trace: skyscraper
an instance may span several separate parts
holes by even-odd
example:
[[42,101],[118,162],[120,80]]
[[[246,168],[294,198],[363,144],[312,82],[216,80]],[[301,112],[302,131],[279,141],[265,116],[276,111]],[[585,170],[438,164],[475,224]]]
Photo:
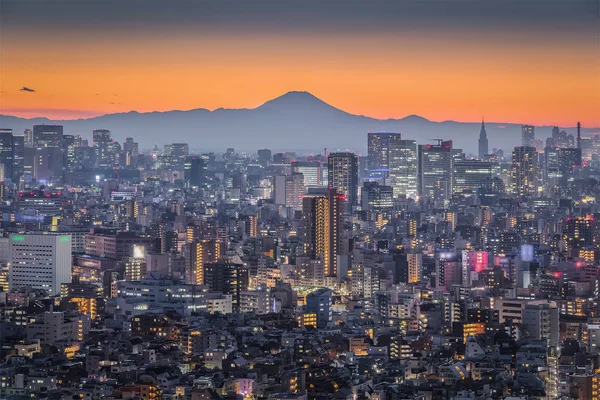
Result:
[[6,179],[12,179],[13,159],[13,136],[12,129],[0,129],[0,180],[3,181]]
[[558,163],[560,174],[560,179],[559,183],[563,188],[567,188],[568,182],[574,178],[577,168],[581,163],[581,153],[580,149],[576,148],[562,148],[558,150]]
[[401,140],[401,133],[379,132],[369,132],[367,136],[368,138],[368,166],[369,170],[385,169],[389,169],[389,153],[390,147],[393,142]]
[[530,125],[523,125],[522,128],[522,146],[525,147],[535,147],[535,127]]
[[304,224],[304,253],[309,257],[314,259],[322,257],[326,276],[337,276],[337,255],[342,254],[342,220],[343,196],[330,189],[327,194],[321,195],[307,195],[303,198],[302,209],[302,216]]
[[42,148],[46,147],[57,148],[62,149],[63,129],[63,125],[34,125],[33,130],[33,147],[38,148]]
[[402,196],[408,198],[417,199],[417,145],[415,140],[398,140],[390,143],[389,156],[389,170],[391,185],[393,189],[393,194],[395,198]]
[[25,136],[13,135],[13,158],[12,175],[12,179],[14,183],[18,183],[21,177],[24,173],[24,161],[25,151],[24,142]]
[[293,208],[295,210],[300,210],[302,207],[302,197],[305,191],[304,180],[303,174],[299,173],[293,173],[290,175],[279,175],[274,177],[274,196],[275,204],[282,205]]
[[358,160],[356,154],[347,152],[341,153],[330,153],[328,159],[328,184],[330,189],[334,189],[337,193],[346,197],[346,205],[347,209],[351,210],[353,206],[358,204]]
[[537,162],[538,164],[536,148],[528,146],[521,146],[519,147],[515,147],[512,154],[511,175],[511,179],[512,193],[516,196],[523,198],[530,197],[535,197],[537,194]]
[[61,283],[69,283],[71,279],[71,237],[67,235],[35,234],[14,234],[10,236],[9,260],[10,258],[9,284],[10,290],[26,287],[46,290],[52,296],[60,294]]
[[435,200],[446,200],[450,198],[452,191],[452,173],[453,167],[452,159],[453,155],[452,148],[452,141],[445,141],[439,140],[439,144],[435,145],[418,145],[419,152],[418,165],[418,186],[420,196]]
[[107,168],[111,168],[115,165],[115,161],[114,156],[111,151],[111,147],[110,145],[112,141],[111,136],[110,130],[103,129],[93,130],[93,144],[95,149],[96,159],[96,163],[98,167]]
[[205,161],[201,157],[193,156],[188,156],[185,161],[184,168],[184,180],[192,186],[201,187],[204,183],[206,172],[206,165]]
[[24,137],[25,147],[29,148],[33,147],[33,133],[31,129],[25,129],[24,132]]
[[472,195],[477,193],[478,189],[484,185],[484,183],[493,177],[492,163],[478,160],[463,160],[454,163],[453,170],[453,193],[460,195]]
[[488,153],[488,140],[484,122],[483,118],[482,121],[479,139],[479,147],[478,156],[480,160],[483,160]]

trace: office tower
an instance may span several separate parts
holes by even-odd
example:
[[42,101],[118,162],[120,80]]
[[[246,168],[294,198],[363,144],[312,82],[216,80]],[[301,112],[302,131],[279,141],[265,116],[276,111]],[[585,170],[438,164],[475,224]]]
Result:
[[41,148],[48,147],[62,149],[63,129],[63,125],[34,125],[33,130],[33,147],[40,149]]
[[186,245],[183,252],[185,259],[185,272],[188,283],[197,284],[204,284],[204,268],[206,263],[216,263],[222,256],[222,247],[220,242],[215,239],[200,239]]
[[544,186],[548,188],[553,188],[558,186],[561,182],[561,173],[559,161],[560,157],[559,158],[560,149],[554,147],[548,146],[544,149],[543,172],[543,178]]
[[418,161],[418,183],[419,193],[422,198],[428,198],[434,200],[446,200],[450,198],[452,191],[452,173],[453,169],[452,160],[453,155],[452,148],[452,141],[445,141],[439,140],[438,145],[418,145],[419,154]]
[[417,185],[417,145],[415,140],[399,140],[390,142],[389,155],[389,173],[391,184],[393,191],[394,198],[402,197],[416,199],[418,194]]
[[514,195],[522,198],[533,197],[537,196],[537,166],[538,162],[536,149],[533,147],[521,146],[519,147],[515,147],[512,154],[511,177],[512,192]]
[[316,186],[321,186],[325,184],[323,178],[323,172],[322,167],[320,161],[314,160],[316,161],[293,161],[291,164],[292,172],[301,173],[304,177],[304,183],[305,187]]
[[203,185],[205,180],[206,172],[206,165],[205,161],[201,157],[193,156],[188,156],[185,161],[184,168],[184,180],[194,187],[199,187]]
[[530,304],[526,304],[522,312],[522,322],[526,337],[536,340],[541,340],[546,339],[549,347],[556,347],[559,343],[559,312],[558,308],[554,302],[545,303],[535,302]]
[[189,153],[189,145],[186,143],[173,143],[164,146],[164,154],[168,159],[169,168],[176,169],[180,169],[184,167],[186,157],[188,157]]
[[29,214],[41,216],[54,216],[62,214],[63,210],[63,200],[61,197],[60,193],[39,191],[33,191],[29,192],[25,192],[19,193],[18,201],[18,205],[21,210],[27,211]]
[[401,140],[401,133],[380,132],[370,132],[367,134],[368,140],[368,169],[370,170],[389,169],[389,151],[392,142]]
[[477,160],[464,160],[454,163],[453,175],[454,181],[453,186],[454,194],[461,195],[474,195],[487,181],[493,177],[493,163]]
[[63,135],[63,145],[64,165],[67,172],[73,172],[76,168],[77,161],[75,149],[75,135]]
[[211,290],[220,292],[224,294],[228,294],[232,296],[232,307],[235,312],[239,311],[241,296],[242,292],[248,290],[249,278],[249,272],[247,267],[242,264],[228,260],[224,260],[214,263],[206,263],[204,267],[204,284],[208,286]]
[[0,180],[3,181],[7,179],[12,179],[13,163],[13,136],[12,129],[0,129]]
[[522,128],[522,146],[525,147],[535,147],[535,127],[530,125],[523,125]]
[[316,314],[317,318],[317,328],[326,328],[332,325],[333,318],[332,301],[332,291],[325,288],[323,288],[307,294],[306,299],[307,313]]
[[267,166],[271,163],[272,159],[272,153],[270,149],[259,149],[257,153],[258,153],[258,161],[261,165],[266,166]]
[[139,146],[137,142],[134,142],[133,138],[129,137],[130,138],[126,138],[125,142],[123,143],[124,165],[129,166],[135,166],[137,163],[137,159],[139,152]]
[[63,177],[64,156],[62,148],[46,146],[46,147],[36,148],[34,159],[33,178],[39,183],[50,183],[50,182],[58,184],[62,183]]
[[305,186],[304,175],[300,173],[293,173],[290,175],[278,175],[274,177],[274,198],[275,204],[293,208],[295,210],[302,210],[302,198],[305,192]]
[[35,234],[12,234],[10,238],[10,244],[9,257],[10,261],[9,282],[10,290],[26,287],[46,290],[50,296],[59,295],[61,284],[71,282],[71,237],[67,235]]
[[564,233],[567,239],[569,249],[579,249],[594,245],[594,233],[599,227],[594,217],[590,215],[587,215],[582,217],[567,217],[564,229]]
[[322,257],[325,270],[325,275],[329,277],[337,276],[337,269],[338,263],[337,256],[342,254],[342,231],[343,227],[342,212],[344,205],[344,196],[335,192],[334,190],[329,190],[328,194],[324,195],[306,195],[303,199],[303,206],[302,210],[304,227],[304,253],[309,257],[313,259]]
[[334,189],[337,193],[346,197],[346,209],[351,210],[353,206],[358,204],[358,161],[357,156],[353,153],[330,153],[328,157],[328,184],[330,189]]
[[560,148],[558,155],[558,160],[560,175],[560,179],[559,184],[563,189],[567,187],[569,181],[573,179],[575,176],[577,169],[581,164],[581,153],[580,149],[574,148]]
[[15,184],[19,182],[24,173],[24,159],[25,155],[24,136],[19,136],[15,135],[13,138],[13,157],[12,176],[12,180]]
[[25,147],[29,148],[33,147],[33,131],[30,129],[25,129],[24,132],[24,143]]
[[98,130],[93,130],[93,146],[95,150],[96,161],[96,165],[101,168],[110,168],[114,167],[116,162],[113,152],[112,154],[111,142],[112,144],[111,134],[110,130],[102,129]]
[[479,148],[478,155],[480,160],[483,160],[488,153],[488,140],[484,122],[482,118],[481,131],[480,129],[479,143],[478,141]]
[[380,185],[376,182],[364,182],[361,192],[361,205],[363,210],[382,210],[391,209],[393,206],[393,190],[391,186]]

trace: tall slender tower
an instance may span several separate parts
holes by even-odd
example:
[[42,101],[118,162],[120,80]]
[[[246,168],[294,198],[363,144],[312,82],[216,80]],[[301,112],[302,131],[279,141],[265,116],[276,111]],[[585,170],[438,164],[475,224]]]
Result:
[[481,127],[479,139],[479,150],[478,155],[479,159],[484,159],[484,158],[488,153],[488,140],[484,122],[483,117]]
[[327,194],[317,195],[307,195],[303,197],[302,212],[304,224],[304,253],[313,259],[322,257],[326,276],[337,276],[337,256],[342,254],[342,231],[343,227],[342,212],[344,200],[344,196],[338,193],[334,190],[330,189]]
[[581,124],[579,121],[577,124],[577,147],[581,152]]

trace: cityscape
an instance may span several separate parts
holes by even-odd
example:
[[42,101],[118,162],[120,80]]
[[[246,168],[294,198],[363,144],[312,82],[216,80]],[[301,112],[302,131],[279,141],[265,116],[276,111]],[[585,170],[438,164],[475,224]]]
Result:
[[[583,0],[552,2],[541,12],[537,1],[524,0],[523,4],[450,1],[444,12],[441,2],[431,2],[432,12],[410,2],[401,4],[266,2],[114,2],[1,2],[0,34],[32,45],[55,37],[64,57],[82,57],[81,71],[49,72],[14,66],[21,55],[9,40],[0,40],[1,89],[0,125],[0,400],[43,399],[128,400],[600,400],[600,106],[600,74],[591,79],[582,99],[532,102],[528,121],[520,112],[530,93],[515,93],[505,105],[497,92],[488,94],[489,104],[472,106],[461,108],[458,91],[446,108],[434,103],[397,116],[409,107],[398,98],[389,104],[365,102],[350,86],[344,92],[315,77],[317,91],[343,108],[335,108],[308,91],[276,86],[279,94],[257,108],[252,102],[272,95],[269,88],[241,88],[237,104],[224,91],[213,111],[188,107],[185,93],[166,104],[126,82],[116,86],[103,73],[95,73],[79,40],[93,47],[97,27],[115,28],[102,34],[108,49],[121,47],[119,33],[128,32],[140,45],[129,49],[143,59],[149,26],[188,39],[213,34],[225,48],[232,36],[241,41],[264,35],[294,42],[311,38],[327,50],[331,40],[359,39],[343,31],[354,22],[359,30],[395,17],[414,28],[412,21],[441,21],[446,14],[458,22],[485,19],[491,26],[472,28],[490,37],[540,12],[557,26],[578,25],[565,40],[589,48],[592,64],[600,58],[600,37],[587,38],[600,28],[599,4]],[[521,35],[525,41],[545,40],[539,15]],[[576,78],[569,89],[548,68],[546,78],[567,96],[578,97]],[[97,80],[112,93],[110,107],[101,93],[75,94]],[[462,30],[446,21],[430,29],[438,35],[462,35]],[[194,18],[206,24],[199,32],[174,29]],[[68,40],[55,31],[56,23],[72,22]],[[66,85],[68,75],[91,74],[81,85]],[[370,27],[384,42],[397,28]],[[165,77],[162,71],[143,84],[158,90]],[[180,89],[207,101],[194,82]],[[289,73],[288,79],[301,85],[310,73]],[[200,75],[209,70],[208,60],[196,63]],[[423,87],[425,97],[447,89]],[[24,20],[41,25],[22,32]],[[63,61],[47,61],[51,71]],[[446,112],[455,112],[456,119],[445,119]],[[274,54],[290,55],[278,46]]]

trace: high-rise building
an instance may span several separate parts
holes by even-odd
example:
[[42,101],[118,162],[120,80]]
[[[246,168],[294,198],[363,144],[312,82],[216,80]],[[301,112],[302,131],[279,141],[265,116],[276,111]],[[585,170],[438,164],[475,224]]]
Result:
[[478,156],[480,160],[483,160],[488,153],[488,140],[484,122],[482,118],[482,121],[478,145],[479,145],[478,152]]
[[34,125],[33,130],[33,147],[40,149],[46,147],[57,148],[62,149],[63,129],[63,125]]
[[3,181],[7,179],[12,179],[13,163],[13,136],[12,129],[0,129],[0,180]]
[[544,149],[543,172],[543,180],[544,186],[548,188],[552,188],[558,186],[561,182],[561,172],[559,162],[559,155],[560,149],[552,146],[548,146]]
[[9,260],[10,258],[9,283],[10,290],[26,287],[46,290],[52,296],[60,294],[61,284],[71,282],[71,237],[67,235],[37,234],[12,234],[10,238]]
[[368,166],[369,170],[388,169],[389,167],[389,152],[392,142],[401,140],[401,133],[381,132],[370,132],[367,134],[368,142]]
[[511,175],[511,181],[512,193],[516,196],[523,198],[537,196],[538,189],[537,180],[537,166],[538,162],[536,149],[534,147],[524,146],[515,147],[512,154]]
[[14,183],[18,183],[23,175],[24,173],[24,157],[25,155],[24,136],[13,135],[13,158],[12,175],[12,179]]
[[249,271],[247,267],[240,263],[233,262],[229,260],[225,260],[214,263],[206,263],[204,267],[204,284],[214,291],[218,291],[224,294],[228,294],[232,296],[232,307],[234,311],[239,311],[241,300],[241,296],[242,292],[248,290],[249,278]]
[[259,149],[257,153],[258,155],[258,162],[262,165],[264,166],[268,166],[272,161],[272,153],[270,149]]
[[302,197],[305,191],[305,182],[303,174],[299,173],[293,173],[290,175],[278,175],[274,177],[274,198],[275,204],[293,208],[295,210],[300,210],[302,207]]
[[574,148],[560,148],[558,155],[558,164],[560,173],[560,177],[559,184],[564,188],[567,186],[569,181],[573,179],[578,168],[581,164],[581,153],[580,149]]
[[525,147],[535,147],[535,127],[530,125],[523,125],[522,128],[522,146]]
[[581,217],[568,217],[565,222],[564,231],[569,247],[569,248],[578,249],[585,248],[593,245],[593,239],[594,233],[599,227],[595,219],[592,215],[588,215]]
[[[48,146],[35,149],[33,175],[35,180],[40,183],[47,183],[52,182],[57,184],[61,183],[63,178],[64,156],[63,148],[59,147]],[[62,138],[61,140],[61,146],[62,144]]]
[[205,180],[206,172],[206,164],[203,158],[195,156],[188,156],[185,161],[184,168],[184,180],[192,186],[199,187],[203,185]]
[[33,147],[33,133],[31,129],[25,129],[24,132],[24,141],[25,147],[29,148]]
[[330,189],[334,189],[337,193],[346,197],[346,206],[349,211],[353,206],[358,204],[358,160],[356,154],[345,152],[343,153],[331,153],[328,157],[328,184]]
[[389,173],[391,184],[393,191],[394,198],[403,197],[417,199],[417,145],[415,140],[398,140],[390,142],[389,155]]
[[215,239],[200,239],[186,245],[184,250],[186,277],[187,281],[194,284],[204,284],[204,266],[208,263],[215,263],[222,257],[222,247],[220,242]]
[[453,162],[452,141],[441,141],[436,145],[418,145],[419,152],[418,165],[418,183],[419,193],[421,197],[437,200],[446,200],[450,198],[452,191],[452,180]]
[[186,157],[188,157],[189,153],[189,147],[188,143],[173,143],[164,146],[164,156],[168,157],[169,163],[168,167],[174,169],[180,169],[184,167]]
[[96,163],[98,167],[105,168],[113,168],[116,162],[114,155],[111,150],[111,145],[112,141],[111,134],[110,130],[103,129],[93,130],[93,142],[95,151],[96,159]]
[[147,272],[147,264],[145,256],[145,247],[140,245],[133,245],[133,252],[132,256],[127,259],[125,263],[125,270],[124,279],[127,281],[137,281],[142,279],[146,276]]
[[126,166],[137,165],[137,159],[139,152],[139,145],[136,141],[135,143],[133,138],[128,137],[123,144],[123,148],[124,164]]
[[380,210],[391,209],[393,206],[393,190],[391,186],[380,185],[376,182],[364,182],[361,192],[361,205],[363,210]]
[[453,176],[454,180],[453,185],[454,194],[461,195],[473,195],[477,193],[478,189],[484,185],[487,181],[493,177],[493,163],[477,160],[465,160],[454,163]]
[[546,339],[549,347],[556,347],[559,343],[559,311],[556,303],[544,303],[534,302],[536,303],[527,304],[522,311],[522,315],[523,327],[525,331],[525,335],[530,338],[536,340],[541,340]]
[[334,190],[329,190],[329,193],[325,195],[306,195],[303,199],[303,210],[302,208],[304,227],[304,253],[309,257],[314,259],[322,257],[326,276],[337,276],[338,270],[338,263],[337,256],[342,254],[342,214],[342,209],[344,205],[344,196],[335,192]]
[[314,161],[293,161],[291,164],[292,172],[301,173],[304,177],[304,184],[306,188],[311,186],[315,187],[324,185],[323,173],[323,169],[320,161],[316,160]]

